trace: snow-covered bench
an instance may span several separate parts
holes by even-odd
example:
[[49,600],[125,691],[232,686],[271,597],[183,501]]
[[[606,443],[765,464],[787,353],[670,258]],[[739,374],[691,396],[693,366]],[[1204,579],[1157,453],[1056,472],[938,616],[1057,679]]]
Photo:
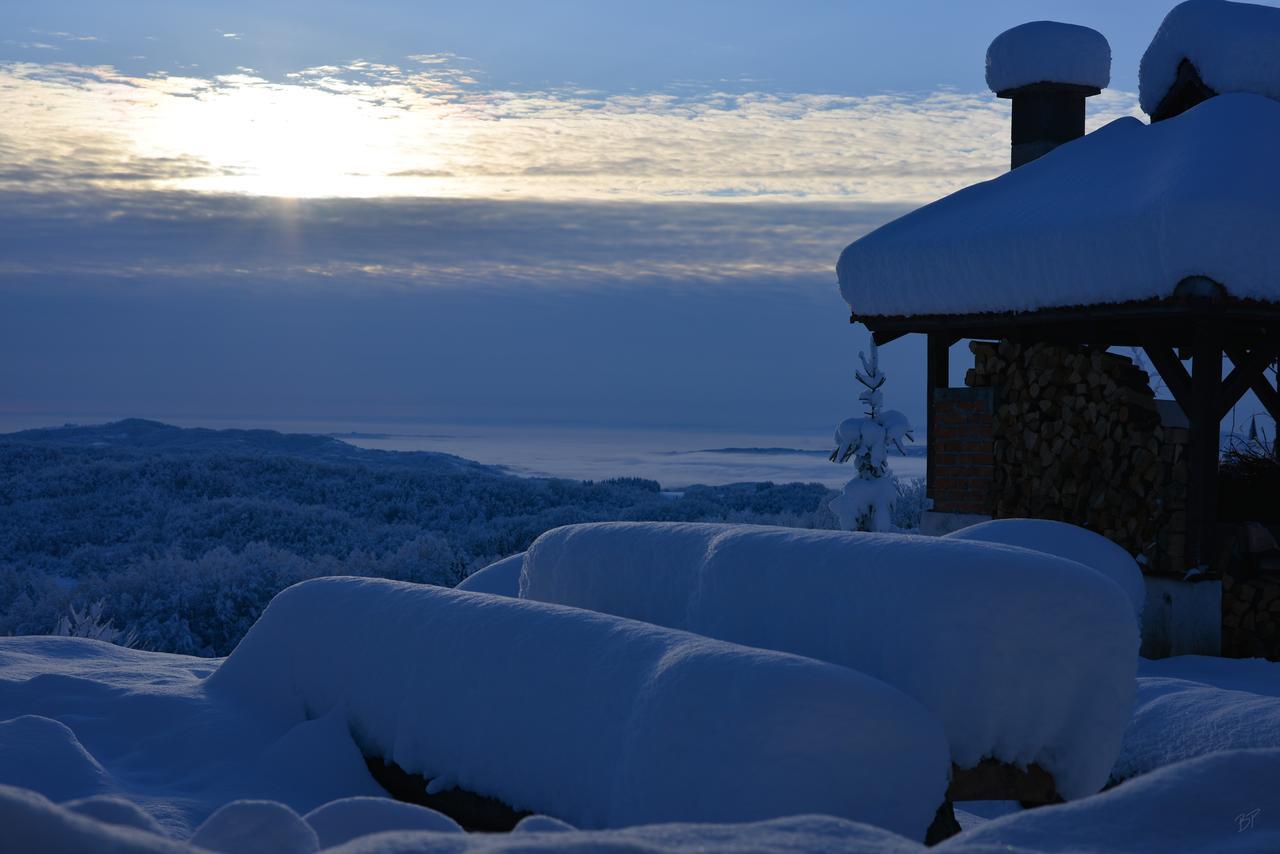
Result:
[[283,731],[309,719],[338,713],[367,757],[380,757],[431,781],[431,789],[459,788],[591,829],[673,821],[751,821],[787,815],[821,813],[863,821],[921,840],[944,799],[948,768],[947,740],[932,716],[907,695],[871,677],[813,659],[746,647],[602,614],[536,602],[382,580],[331,578],[300,583],[279,594],[229,658],[206,682],[211,695],[253,708],[260,720]]
[[[520,596],[633,618],[750,646],[780,650],[839,664],[881,679],[920,701],[943,724],[960,778],[957,797],[970,797],[985,785],[1031,786],[1070,799],[1098,791],[1106,782],[1131,711],[1139,632],[1130,600],[1116,583],[1080,563],[1009,545],[925,537],[707,524],[603,523],[563,527],[542,535],[525,555]],[[1010,780],[999,762],[1027,770],[1022,777]]]

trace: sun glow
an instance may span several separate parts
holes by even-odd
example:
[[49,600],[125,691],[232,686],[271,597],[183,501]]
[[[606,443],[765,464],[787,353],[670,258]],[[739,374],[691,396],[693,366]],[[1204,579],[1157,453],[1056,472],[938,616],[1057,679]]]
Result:
[[209,174],[180,178],[174,184],[183,189],[291,197],[367,197],[424,193],[422,173],[438,172],[444,177],[445,150],[458,148],[462,128],[449,122],[447,107],[425,103],[409,107],[322,88],[290,84],[278,85],[250,77],[220,78],[216,87],[190,97],[164,99],[138,143],[139,147],[158,157],[192,157],[209,164]]
[[[361,62],[307,69],[269,81],[248,70],[207,79],[167,74],[133,77],[107,67],[0,63],[0,96],[13,116],[0,131],[0,144],[9,159],[0,173],[0,188],[89,187],[117,190],[163,189],[283,197],[411,197],[560,200],[921,202],[1007,170],[999,140],[1007,136],[1007,107],[986,94],[938,91],[927,95],[843,96],[795,93],[603,93],[574,89],[519,91],[487,89],[430,57],[411,57],[407,68]],[[1096,125],[1137,109],[1132,95],[1109,92],[1096,99],[1090,121]]]

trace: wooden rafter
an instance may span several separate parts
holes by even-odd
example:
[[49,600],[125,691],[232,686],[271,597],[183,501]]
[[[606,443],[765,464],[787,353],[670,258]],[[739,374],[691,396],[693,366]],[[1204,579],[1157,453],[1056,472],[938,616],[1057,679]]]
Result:
[[877,332],[873,333],[873,338],[877,346],[882,346],[907,335],[908,333],[904,331],[896,332]]
[[1176,355],[1172,347],[1149,345],[1143,348],[1155,368],[1168,389],[1185,413],[1190,412],[1192,382],[1191,377]]

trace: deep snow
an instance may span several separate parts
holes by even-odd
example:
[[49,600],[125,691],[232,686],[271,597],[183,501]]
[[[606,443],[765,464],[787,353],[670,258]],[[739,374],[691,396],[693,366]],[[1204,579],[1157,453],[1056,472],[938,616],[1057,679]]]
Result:
[[1141,570],[1134,558],[1121,547],[1097,533],[1065,522],[1037,519],[999,519],[979,523],[944,535],[948,538],[1003,544],[1031,549],[1078,562],[1098,572],[1116,583],[1129,598],[1137,619],[1141,621],[1146,599],[1146,589]]
[[1151,126],[1126,116],[995,179],[970,186],[889,223],[846,247],[837,265],[841,295],[858,316],[979,313],[1112,303],[1167,297],[1185,277],[1206,276],[1222,284],[1235,297],[1280,301],[1280,245],[1272,238],[1280,226],[1280,170],[1274,166],[1275,141],[1280,137],[1280,103],[1259,95],[1233,94],[1217,96],[1178,116]]
[[295,722],[291,727],[272,727],[246,708],[207,695],[204,678],[219,666],[220,660],[129,650],[98,641],[61,637],[0,637],[0,783],[32,788],[57,801],[100,795],[123,796],[137,804],[168,832],[184,839],[220,805],[237,798],[282,801],[300,814],[340,797],[385,794],[369,775],[356,745],[336,717]]
[[1187,656],[1154,661],[1141,660],[1134,711],[1112,774],[1117,779],[1128,779],[1173,763],[1219,751],[1248,748],[1280,748],[1280,665],[1262,660],[1236,660]]
[[1106,88],[1110,80],[1111,53],[1109,43],[1101,33],[1086,27],[1052,21],[1035,21],[1016,26],[1003,32],[992,41],[986,53],[986,83],[994,93],[1037,83],[1047,82]]
[[751,821],[813,811],[868,822],[920,840],[943,799],[949,767],[947,744],[939,725],[915,700],[869,676],[822,662],[728,643],[596,613],[531,601],[381,580],[330,578],[296,584],[276,597],[236,650],[206,682],[209,694],[251,711],[263,727],[283,732],[318,718],[352,733],[366,756],[381,757],[429,779],[433,788],[456,786],[589,829],[669,821]]
[[514,598],[519,595],[519,580],[523,567],[525,554],[521,552],[498,561],[483,568],[469,576],[456,586],[457,590],[507,596]]
[[1130,712],[1139,633],[1130,601],[1117,584],[1077,562],[1013,546],[930,537],[705,524],[601,523],[563,527],[542,535],[526,553],[520,596],[628,617],[756,647],[782,650],[840,664],[881,679],[920,701],[943,724],[955,763],[967,768],[990,756],[1022,764],[1037,762],[1054,774],[1060,793],[1071,799],[1095,792],[1105,784]]
[[1093,852],[1104,851],[1116,854],[1161,854],[1171,851],[1223,854],[1280,851],[1280,750],[1219,752],[1162,769],[1081,801],[1024,811],[988,821],[932,849],[940,853],[964,852],[983,845],[989,851]]
[[[345,853],[598,850],[637,851],[882,851],[921,854],[928,849],[886,830],[823,816],[794,817],[753,824],[648,825],[613,831],[581,831],[542,815],[523,820],[514,834],[460,834],[450,820],[429,810],[384,799],[335,795],[312,807],[324,776],[338,792],[343,770],[329,761],[278,766],[275,785],[263,779],[259,755],[290,756],[273,744],[297,738],[255,714],[207,695],[201,684],[219,661],[125,650],[95,641],[47,638],[0,638],[0,772],[0,850],[47,852],[193,852],[188,837],[241,851],[261,840],[278,854],[334,846]],[[1195,657],[1140,662],[1137,707],[1121,756],[1144,756],[1150,769],[1188,754],[1197,758],[1159,768],[1096,796],[985,821],[968,816],[972,828],[938,849],[945,852],[1015,851],[1220,852],[1280,850],[1275,816],[1280,814],[1280,749],[1211,753],[1237,743],[1223,734],[1261,740],[1280,706],[1280,664]],[[346,728],[328,726],[307,748],[331,755],[353,747]],[[1169,696],[1170,687],[1196,702],[1161,718],[1144,711],[1145,699]],[[1242,700],[1257,715],[1232,722],[1220,713]],[[14,760],[33,739],[39,753],[36,762]],[[492,722],[484,706],[466,706],[469,713]],[[55,805],[33,788],[70,800]],[[233,803],[215,819],[207,815],[228,801]],[[345,787],[358,790],[358,768]],[[105,784],[109,794],[83,795]],[[296,805],[263,804],[263,797]],[[993,810],[965,803],[988,816]],[[1148,738],[1151,726],[1164,738]]]
[[[985,821],[932,850],[882,829],[825,816],[798,816],[759,823],[650,825],[611,831],[577,831],[543,819],[526,819],[535,830],[506,834],[463,834],[452,831],[407,830],[388,824],[385,832],[359,836],[332,850],[352,854],[389,854],[396,852],[598,851],[635,852],[775,851],[780,852],[885,852],[889,854],[990,854],[994,852],[1115,852],[1119,854],[1162,854],[1170,850],[1224,854],[1280,850],[1280,830],[1273,817],[1280,813],[1280,749],[1219,753],[1167,767],[1092,797],[1062,805],[1023,811]],[[74,854],[81,852],[197,852],[192,846],[134,828],[105,823],[52,803],[35,792],[0,785],[0,827],[4,828],[4,842],[14,850]],[[226,812],[254,817],[260,837],[273,843],[272,854],[290,854],[311,850],[306,823],[286,808],[238,802]]]

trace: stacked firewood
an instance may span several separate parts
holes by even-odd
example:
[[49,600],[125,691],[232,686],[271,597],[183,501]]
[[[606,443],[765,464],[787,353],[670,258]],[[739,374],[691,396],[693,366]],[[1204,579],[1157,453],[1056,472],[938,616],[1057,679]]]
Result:
[[1272,576],[1259,576],[1241,580],[1229,574],[1223,576],[1223,655],[1231,657],[1263,657],[1273,660],[1280,660],[1280,579]]
[[1280,547],[1272,530],[1259,523],[1253,522],[1235,526],[1219,526],[1220,548],[1230,553],[1233,558],[1222,578],[1222,655],[1232,657],[1262,657],[1280,661]]
[[1042,344],[974,342],[970,346],[976,360],[965,381],[970,387],[989,386],[996,388],[994,451],[994,514],[997,518],[1026,517],[1057,519],[1089,527],[1146,559],[1149,569],[1167,569],[1179,565],[1184,547],[1186,473],[1185,431],[1163,428],[1147,373],[1127,358],[1098,349]]

